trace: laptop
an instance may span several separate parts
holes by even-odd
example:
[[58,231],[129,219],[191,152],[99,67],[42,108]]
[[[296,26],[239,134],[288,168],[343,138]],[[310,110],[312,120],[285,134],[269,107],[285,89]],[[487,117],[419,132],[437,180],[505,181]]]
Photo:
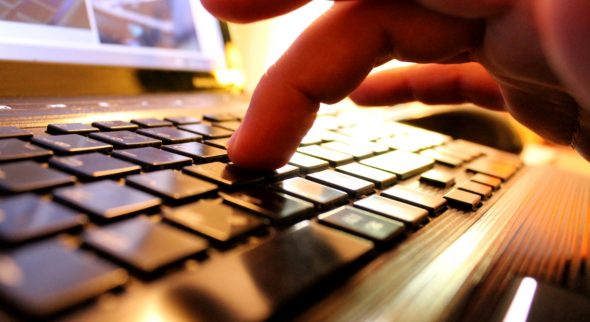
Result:
[[381,108],[363,112],[347,104],[322,108],[317,120],[288,165],[271,172],[256,172],[235,167],[226,156],[225,144],[244,116],[249,100],[222,75],[231,74],[227,27],[211,16],[194,0],[0,0],[0,321],[488,321],[563,316],[584,307],[590,284],[588,259],[590,180],[556,168],[525,166],[516,154],[403,122],[424,115]]

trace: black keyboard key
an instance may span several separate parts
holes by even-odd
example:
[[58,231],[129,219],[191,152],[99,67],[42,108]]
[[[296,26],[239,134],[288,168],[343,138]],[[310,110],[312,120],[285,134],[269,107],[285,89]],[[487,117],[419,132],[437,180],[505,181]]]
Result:
[[212,124],[213,126],[218,127],[232,131],[236,131],[239,127],[241,124],[241,122],[237,121],[225,121],[223,122],[217,122]]
[[114,146],[77,134],[65,134],[67,135],[44,136],[35,137],[31,140],[36,144],[41,145],[52,150],[58,154],[69,154],[93,152],[102,152],[111,151]]
[[71,249],[56,240],[29,245],[0,255],[0,269],[2,273],[0,279],[0,297],[5,303],[9,303],[27,315],[37,318],[47,317],[74,305],[95,297],[124,284],[128,278],[125,271],[99,259],[86,255],[80,251]]
[[26,194],[13,197],[8,197],[0,200],[0,240],[2,243],[15,244],[53,235],[79,227],[87,221],[85,216],[81,215],[58,204],[41,199],[35,195],[31,194]]
[[213,182],[225,189],[236,189],[248,186],[256,185],[261,183],[265,180],[265,175],[254,171],[241,168],[231,164],[226,164],[218,162],[212,162],[214,163],[198,164],[187,167],[185,167],[183,171],[188,174]]
[[164,214],[166,219],[185,228],[198,233],[221,243],[230,242],[245,236],[255,231],[260,229],[264,226],[264,222],[241,209],[224,203],[222,199],[211,200],[205,199],[181,207],[164,209]]
[[195,199],[214,195],[217,193],[218,187],[212,183],[189,176],[173,170],[164,170],[160,171],[135,175],[126,178],[126,184],[159,196],[171,202],[177,202]]
[[220,196],[228,203],[242,207],[271,220],[274,224],[283,225],[290,225],[307,218],[312,215],[314,208],[313,204],[290,196],[282,193],[277,192],[264,188],[258,188],[232,193],[224,193]]
[[71,184],[75,181],[74,177],[55,170],[43,167],[39,164],[32,161],[22,161],[24,162],[11,163],[0,166],[0,190],[6,192],[12,193],[29,192],[47,189],[64,185]]
[[267,176],[269,180],[278,181],[293,177],[299,174],[300,172],[300,168],[293,165],[287,164],[277,169],[272,172]]
[[389,187],[397,182],[397,175],[371,167],[363,165],[359,163],[351,163],[336,168],[336,171],[342,172],[355,177],[372,182],[376,185],[377,188],[382,189]]
[[281,191],[310,202],[314,204],[317,209],[323,211],[345,204],[348,200],[348,196],[345,192],[331,188],[309,180],[298,177],[294,177],[277,183],[274,187]]
[[104,155],[99,153],[93,153],[87,154],[63,157],[54,157],[48,162],[52,166],[73,174],[84,180],[92,180],[119,177],[130,174],[137,173],[141,170],[140,166]]
[[197,321],[265,321],[271,319],[281,321],[286,319],[277,317],[281,312],[287,312],[291,305],[296,305],[313,291],[329,285],[340,278],[366,259],[373,247],[372,243],[321,225],[299,225],[256,247],[247,251],[216,258],[212,260],[195,273],[188,274],[179,279],[173,289],[179,289],[187,299],[201,299],[189,302],[196,307],[190,311],[191,318]]
[[213,122],[220,122],[235,121],[239,121],[240,117],[232,113],[228,112],[220,112],[218,113],[208,113],[203,115],[203,119]]
[[375,195],[359,200],[354,203],[354,206],[365,210],[370,211],[389,218],[400,221],[407,225],[408,227],[415,228],[428,221],[428,211],[418,207],[395,200]]
[[141,148],[114,151],[111,155],[114,157],[126,160],[141,165],[144,170],[155,170],[167,168],[181,168],[192,163],[192,159],[181,155],[169,152],[152,147],[145,147]]
[[405,226],[402,222],[376,215],[366,211],[348,206],[344,206],[318,216],[319,222],[345,231],[373,241],[377,243],[388,243],[393,240],[405,231]]
[[151,146],[158,147],[163,143],[159,140],[138,134],[128,131],[115,131],[113,132],[109,132],[91,133],[89,137],[114,145],[116,148],[123,149],[135,148]]
[[405,179],[421,173],[433,167],[434,165],[434,160],[425,156],[403,151],[395,151],[359,161],[360,163],[386,171],[394,173],[402,179]]
[[497,190],[500,186],[502,182],[502,180],[498,178],[479,173],[477,173],[470,178],[470,180],[478,183],[487,185],[491,187],[495,190]]
[[161,223],[155,223],[144,217],[136,218],[98,228],[87,230],[83,235],[84,242],[100,252],[114,258],[140,272],[145,273],[152,273],[170,265],[204,252],[208,245],[207,241],[199,237]]
[[129,122],[119,121],[98,121],[100,122],[96,122],[92,123],[92,125],[102,130],[103,131],[113,131],[130,130],[134,130],[140,127],[136,124],[134,124]]
[[11,126],[2,126],[4,127],[0,127],[0,139],[15,138],[25,139],[29,139],[33,137],[33,134],[26,130]]
[[227,143],[229,142],[230,138],[222,138],[220,139],[214,139],[206,140],[205,143],[221,149],[227,149]]
[[63,134],[86,134],[99,131],[99,129],[90,125],[81,123],[64,123],[62,124],[49,124],[47,127],[47,133],[58,135]]
[[433,169],[426,172],[422,173],[420,177],[420,181],[431,185],[443,188],[447,188],[453,186],[455,183],[455,176],[452,174],[441,170]]
[[420,192],[411,189],[403,186],[395,186],[381,192],[381,196],[387,197],[407,203],[424,209],[428,210],[431,216],[436,216],[443,212],[446,208],[446,203],[445,199],[437,196],[434,196]]
[[329,168],[329,162],[313,157],[303,154],[297,152],[293,154],[293,155],[289,161],[289,164],[299,167],[302,173],[309,173],[322,170]]
[[311,180],[343,191],[347,193],[352,197],[357,198],[364,195],[372,194],[376,186],[371,182],[329,169],[323,171],[314,173],[307,175],[307,178]]
[[458,189],[463,190],[474,193],[481,196],[484,200],[489,198],[492,194],[492,187],[486,185],[471,181],[466,181],[458,187]]
[[140,127],[147,128],[163,127],[172,126],[173,124],[172,122],[155,118],[142,118],[140,119],[135,119],[131,120],[131,124],[132,123],[139,125]]
[[176,116],[174,117],[168,117],[164,120],[169,121],[176,125],[196,124],[201,122],[201,119],[195,117],[187,116]]
[[7,162],[30,159],[39,160],[43,160],[47,159],[53,155],[53,151],[45,149],[27,142],[17,139],[4,139],[0,141],[0,162]]
[[138,133],[147,136],[155,138],[161,140],[166,144],[175,144],[202,140],[201,136],[190,132],[179,130],[175,128],[169,127],[160,127],[156,128],[141,129],[136,132]]
[[320,146],[325,148],[353,156],[354,159],[357,160],[365,159],[374,155],[373,150],[365,147],[359,146],[350,145],[342,142],[334,141],[333,142],[325,143]]
[[124,186],[119,185],[112,181],[100,181],[98,182],[58,189],[54,191],[54,198],[59,201],[65,203],[92,215],[98,220],[108,220],[150,210],[158,207],[162,201],[158,198],[140,191]]
[[193,124],[191,125],[183,125],[179,126],[180,129],[198,134],[202,136],[206,139],[214,139],[230,137],[234,132],[224,129],[205,124]]
[[439,163],[446,166],[453,167],[458,167],[462,165],[463,164],[463,160],[442,153],[436,150],[432,149],[428,149],[428,150],[421,151],[420,154],[433,159],[438,163]]
[[225,150],[198,142],[191,142],[187,143],[170,145],[163,146],[164,150],[190,157],[197,163],[205,163],[217,161],[223,161],[227,160],[227,153]]
[[516,168],[509,165],[492,160],[484,159],[478,159],[467,166],[467,170],[472,172],[479,173],[499,178],[504,181],[508,180],[515,172]]
[[334,167],[353,162],[354,160],[352,156],[348,154],[343,153],[316,145],[309,145],[311,146],[300,147],[297,151],[311,156],[320,159],[327,161],[330,165]]
[[472,211],[479,207],[481,203],[481,196],[473,193],[457,189],[455,189],[445,194],[444,198],[447,199],[450,206],[465,210]]

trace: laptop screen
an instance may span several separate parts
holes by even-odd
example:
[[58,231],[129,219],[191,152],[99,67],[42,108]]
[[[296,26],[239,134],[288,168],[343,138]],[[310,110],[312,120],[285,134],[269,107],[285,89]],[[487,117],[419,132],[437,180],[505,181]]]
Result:
[[206,12],[198,0],[0,0],[0,60],[53,63],[118,66],[136,68],[210,72],[223,67],[225,63],[222,32],[218,21]]

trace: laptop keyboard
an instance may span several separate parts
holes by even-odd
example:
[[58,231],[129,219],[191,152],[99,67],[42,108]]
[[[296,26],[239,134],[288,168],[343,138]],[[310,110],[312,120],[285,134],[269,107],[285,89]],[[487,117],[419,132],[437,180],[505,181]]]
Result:
[[287,166],[272,172],[258,172],[241,169],[230,163],[224,148],[227,139],[240,124],[240,115],[222,113],[204,115],[202,119],[191,116],[104,121],[91,124],[48,124],[46,133],[35,135],[16,127],[0,127],[0,302],[2,309],[19,320],[66,318],[96,305],[96,299],[115,293],[122,302],[137,282],[147,289],[164,287],[190,293],[195,299],[191,312],[197,320],[263,320],[285,314],[307,293],[329,285],[334,279],[345,278],[386,250],[401,244],[426,225],[432,225],[451,208],[470,214],[486,202],[523,164],[514,156],[441,134],[393,122],[377,132],[330,115],[320,117]]

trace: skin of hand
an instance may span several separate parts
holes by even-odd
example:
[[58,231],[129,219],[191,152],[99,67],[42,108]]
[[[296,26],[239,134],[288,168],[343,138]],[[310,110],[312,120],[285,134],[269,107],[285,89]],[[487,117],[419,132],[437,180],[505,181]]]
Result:
[[[387,105],[416,100],[431,104],[470,102],[489,108],[508,111],[518,120],[542,136],[556,143],[573,146],[581,155],[590,161],[590,42],[584,40],[590,33],[590,2],[585,0],[357,0],[335,2],[332,8],[305,30],[290,48],[262,77],[253,95],[248,112],[241,127],[233,136],[228,146],[229,158],[238,165],[256,169],[274,169],[286,163],[313,122],[320,103],[334,103],[349,95],[359,105]],[[273,0],[200,0],[207,9],[222,19],[241,23],[263,19],[286,13],[305,4],[308,0],[279,1]],[[420,64],[366,76],[374,67],[392,59],[415,62]]]

